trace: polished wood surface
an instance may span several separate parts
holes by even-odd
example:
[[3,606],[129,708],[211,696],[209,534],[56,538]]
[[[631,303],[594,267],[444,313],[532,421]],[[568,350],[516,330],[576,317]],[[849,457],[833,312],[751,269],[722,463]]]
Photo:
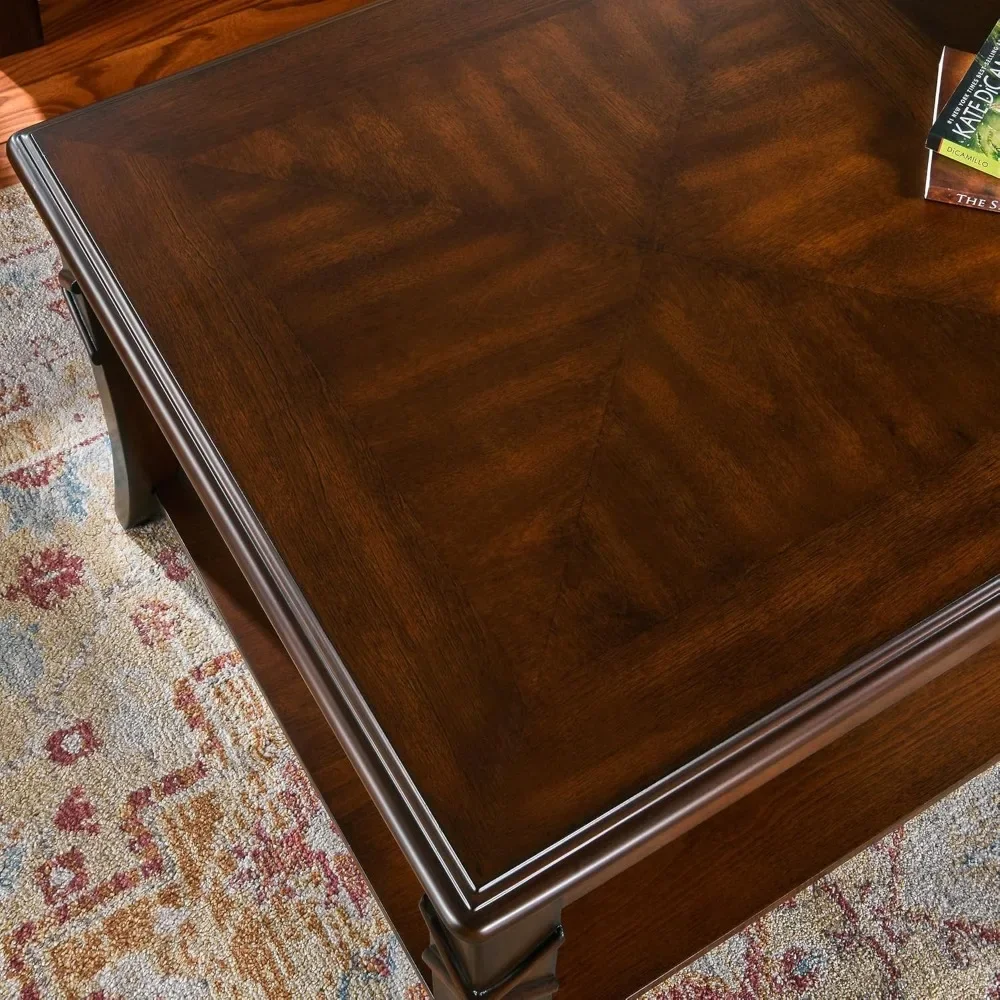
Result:
[[[381,6],[65,119],[36,133],[39,144],[446,834],[477,883],[502,873],[997,573],[996,296],[986,219],[924,205],[907,187],[922,171],[920,148],[940,45],[922,29],[934,19],[922,3],[672,2],[665,0],[463,3],[418,0]],[[887,62],[878,38],[895,38],[896,58]],[[133,240],[139,210],[148,252]],[[988,22],[986,3],[965,18]]]
[[[934,799],[996,755],[1000,744],[1000,687],[994,683],[1000,663],[1000,646],[995,644],[766,785],[563,911],[567,936],[560,959],[560,996],[569,1000],[626,997],[742,925],[758,913]],[[423,949],[424,928],[414,904],[421,887],[393,840],[187,479],[179,473],[157,483],[157,493],[268,700],[356,855],[414,961]],[[126,399],[119,404],[142,424],[142,414]]]
[[[595,997],[623,998],[688,959],[940,795],[995,756],[1000,748],[1000,687],[994,683],[1000,664],[1000,648],[995,645],[795,768],[564,911],[567,938],[560,960],[560,999],[589,1000]],[[157,488],[164,506],[271,705],[360,862],[414,961],[423,949],[425,930],[414,903],[420,886],[386,828],[186,478],[180,474]]]

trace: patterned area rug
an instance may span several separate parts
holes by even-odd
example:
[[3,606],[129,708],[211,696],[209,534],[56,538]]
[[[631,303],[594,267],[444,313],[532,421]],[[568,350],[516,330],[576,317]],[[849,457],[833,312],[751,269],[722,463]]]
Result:
[[[0,191],[0,959],[0,1000],[193,1000],[197,998],[390,998],[424,1000],[426,993],[338,831],[298,764],[170,529],[162,522],[125,534],[113,516],[109,447],[87,361],[66,316],[56,281],[57,254],[20,188]],[[828,1000],[1000,999],[1000,773],[992,770],[651,992],[644,1000],[747,1000],[800,997]]]

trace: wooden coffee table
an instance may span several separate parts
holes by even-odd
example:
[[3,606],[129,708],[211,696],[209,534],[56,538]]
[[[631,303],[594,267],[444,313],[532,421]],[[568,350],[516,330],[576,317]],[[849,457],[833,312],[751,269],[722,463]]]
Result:
[[[108,411],[121,520],[130,525],[167,506],[247,657],[416,959],[426,941],[435,997],[549,997],[620,998],[686,960],[1000,754],[1000,546],[1000,304],[996,218],[921,201],[923,146],[946,12],[929,2],[797,0],[393,0],[33,128],[11,139],[10,156],[58,243]],[[963,10],[966,48],[986,34],[995,6]]]

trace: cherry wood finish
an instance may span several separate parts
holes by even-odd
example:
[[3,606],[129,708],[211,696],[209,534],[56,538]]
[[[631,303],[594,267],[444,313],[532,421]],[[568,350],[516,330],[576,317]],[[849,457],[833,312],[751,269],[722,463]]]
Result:
[[[144,398],[413,867],[457,952],[515,939],[539,913],[575,914],[681,848],[816,767],[852,786],[847,733],[894,725],[930,690],[969,696],[952,673],[1000,632],[997,306],[988,217],[921,202],[922,142],[943,35],[937,7],[919,0],[616,0],[393,0],[28,131],[11,142],[12,158]],[[781,892],[919,805],[899,793],[901,766],[865,824],[837,826]],[[971,738],[929,759],[918,793],[929,798],[994,755]],[[694,937],[720,933],[767,900],[748,892]],[[963,23],[985,34],[992,12],[986,2],[964,4]],[[465,964],[495,970],[518,956],[475,954]]]
[[882,835],[996,759],[1000,750],[1000,647],[993,645],[715,816],[562,911],[566,939],[559,962],[559,1000],[625,997],[681,966]]
[[43,40],[42,25],[38,0],[4,0],[4,7],[0,14],[0,56],[39,46]]

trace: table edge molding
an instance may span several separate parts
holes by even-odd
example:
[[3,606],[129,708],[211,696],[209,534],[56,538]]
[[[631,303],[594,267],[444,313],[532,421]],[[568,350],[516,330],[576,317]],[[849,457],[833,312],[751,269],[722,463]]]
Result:
[[996,577],[816,685],[763,718],[495,878],[476,886],[381,728],[355,682],[150,337],[141,320],[33,136],[39,125],[11,135],[7,145],[9,158],[145,400],[272,623],[445,925],[462,939],[481,941],[555,899],[565,906],[971,656],[1000,637],[1000,577]]

